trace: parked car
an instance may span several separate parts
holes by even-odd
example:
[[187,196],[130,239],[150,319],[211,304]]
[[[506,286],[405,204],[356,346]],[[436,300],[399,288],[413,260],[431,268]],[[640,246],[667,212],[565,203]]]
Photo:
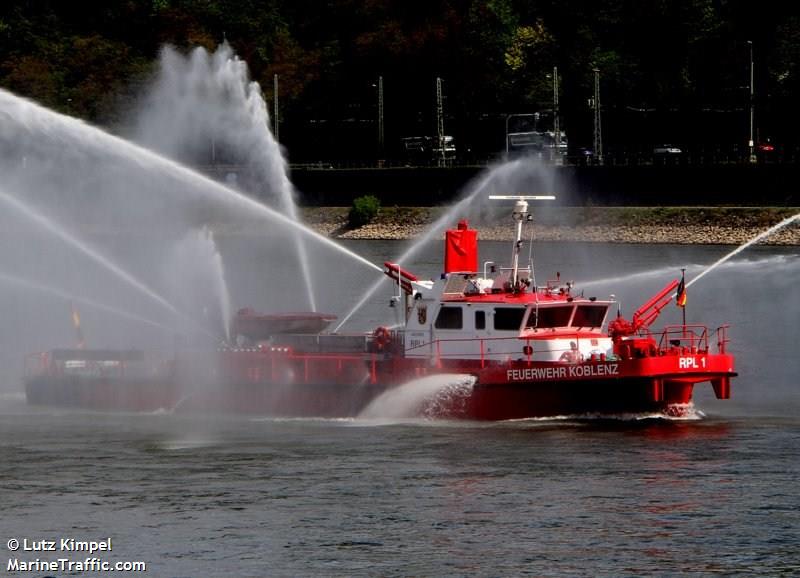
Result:
[[568,144],[565,132],[561,130],[558,146],[556,146],[555,132],[551,131],[529,131],[509,133],[506,135],[508,152],[511,157],[519,155],[534,157],[548,161],[555,162],[561,160],[566,156],[568,148]]
[[594,163],[594,151],[590,148],[581,147],[577,149],[576,153],[575,162],[582,165],[589,165]]
[[658,145],[653,148],[653,163],[663,165],[679,163],[682,157],[682,149],[676,146],[669,144],[661,144],[663,145]]
[[443,137],[444,155],[442,152],[438,137],[430,136],[405,137],[401,139],[406,157],[407,161],[423,165],[427,165],[437,162],[442,159],[452,163],[456,156],[456,147],[452,136],[447,135]]
[[665,156],[678,155],[682,154],[682,150],[678,147],[669,144],[659,145],[653,148],[653,156]]
[[769,142],[761,142],[756,145],[756,150],[758,153],[767,154],[771,153],[775,151],[775,147]]
[[755,149],[755,154],[759,162],[771,162],[775,160],[776,152],[775,146],[768,141],[764,141],[756,144]]

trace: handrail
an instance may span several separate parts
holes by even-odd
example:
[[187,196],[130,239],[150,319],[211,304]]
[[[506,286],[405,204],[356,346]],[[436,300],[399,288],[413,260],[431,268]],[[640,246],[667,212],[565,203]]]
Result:
[[727,331],[730,326],[727,324],[721,326],[716,329],[717,338],[717,342],[718,352],[722,354],[726,353],[726,348],[729,341]]
[[[520,341],[520,336],[509,336],[511,337],[463,338],[436,339],[418,344],[405,350],[407,352],[422,350],[425,355],[432,357],[439,363],[444,359],[479,359],[482,367],[491,360],[486,357],[497,356],[509,356],[515,354],[511,352],[497,352],[487,353],[485,349],[485,343],[490,342],[513,341]],[[474,353],[465,352],[451,353],[442,353],[441,348],[442,344],[455,343],[461,342],[479,343],[479,351]],[[579,350],[582,342],[596,338],[579,337],[575,334],[564,338],[574,342]],[[526,352],[524,347],[517,353],[520,358],[524,358],[531,364],[535,351]],[[572,347],[561,347],[548,350],[546,352],[559,354],[572,351]],[[524,339],[525,347],[530,347],[531,343],[539,340],[529,338]],[[544,349],[538,352],[543,353]]]
[[708,330],[707,326],[700,324],[687,324],[685,325],[668,325],[664,327],[660,333],[660,338],[658,347],[660,351],[666,351],[673,347],[688,348],[688,352],[708,352]]
[[[709,331],[707,326],[700,324],[666,325],[661,331],[653,332],[644,328],[637,333],[639,338],[652,340],[653,344],[652,355],[658,355],[677,351],[683,354],[701,353],[706,355],[709,351]],[[435,339],[418,344],[405,350],[407,352],[422,351],[439,361],[448,357],[464,359],[480,359],[482,368],[487,361],[487,357],[516,355],[514,352],[496,352],[486,354],[485,343],[518,340],[518,336],[511,337],[465,338]],[[441,347],[444,343],[479,342],[479,352],[442,353]],[[718,353],[724,353],[729,342],[727,334],[728,324],[716,329]],[[519,353],[519,358],[525,358],[531,363],[535,351],[531,350],[527,352],[523,348]],[[574,341],[580,351],[580,345],[588,339],[594,338],[570,336],[570,341]],[[546,350],[550,353],[566,352],[571,351],[571,346]],[[537,340],[528,338],[523,340],[527,347]]]

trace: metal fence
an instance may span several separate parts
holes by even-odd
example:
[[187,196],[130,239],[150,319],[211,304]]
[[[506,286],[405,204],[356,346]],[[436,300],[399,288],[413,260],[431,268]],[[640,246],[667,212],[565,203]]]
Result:
[[[728,165],[794,165],[800,163],[800,148],[785,149],[781,148],[768,152],[756,152],[752,159],[747,148],[702,147],[691,149],[680,149],[680,153],[654,153],[652,149],[634,148],[607,149],[601,160],[588,151],[573,152],[556,159],[539,156],[535,154],[526,155],[498,153],[481,157],[447,159],[445,164],[440,159],[400,158],[374,159],[335,159],[290,163],[290,169],[307,171],[328,170],[442,167],[478,167],[496,164],[510,159],[527,158],[555,166],[705,166]],[[233,164],[218,164],[201,167],[205,172],[223,176],[228,175],[229,180],[247,171],[246,166]]]

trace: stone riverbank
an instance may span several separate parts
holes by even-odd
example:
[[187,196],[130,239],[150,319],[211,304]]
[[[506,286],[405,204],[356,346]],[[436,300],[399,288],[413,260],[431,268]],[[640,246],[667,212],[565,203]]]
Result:
[[[535,212],[535,240],[540,241],[565,241],[627,243],[721,244],[740,245],[783,220],[800,213],[800,208],[696,207],[557,207]],[[303,211],[306,223],[322,234],[337,239],[411,239],[421,234],[448,209],[440,207],[383,207],[372,223],[356,229],[349,229],[347,225],[348,207],[305,207]],[[486,240],[511,240],[513,233],[507,215],[496,215],[475,220],[470,224],[479,230],[479,238]],[[800,217],[763,241],[764,244],[800,246]],[[452,226],[456,225],[459,216],[454,216]]]

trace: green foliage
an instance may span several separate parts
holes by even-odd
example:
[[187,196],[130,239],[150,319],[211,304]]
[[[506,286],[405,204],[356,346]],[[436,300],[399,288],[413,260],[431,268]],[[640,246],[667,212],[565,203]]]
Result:
[[554,40],[541,22],[536,22],[534,26],[520,26],[515,30],[513,40],[511,44],[507,49],[505,53],[505,64],[513,71],[517,71],[524,68],[529,65],[529,60]]
[[372,195],[366,195],[354,199],[353,204],[349,211],[348,222],[350,228],[356,228],[361,227],[371,222],[377,215],[380,209],[380,202],[378,198]]
[[758,135],[788,147],[798,141],[800,72],[800,3],[759,3],[710,0],[635,2],[620,0],[521,2],[517,0],[429,0],[423,3],[392,0],[292,0],[108,0],[98,3],[5,0],[0,8],[0,86],[94,123],[112,124],[135,98],[135,86],[143,82],[165,43],[184,51],[199,45],[212,50],[226,38],[271,101],[273,75],[279,76],[281,118],[288,129],[280,134],[295,159],[334,152],[357,158],[366,151],[375,155],[376,77],[384,77],[386,150],[406,136],[431,134],[435,124],[434,78],[444,78],[445,130],[456,137],[460,149],[483,147],[495,152],[502,147],[502,120],[510,113],[545,111],[552,104],[552,68],[557,65],[560,79],[560,113],[571,147],[591,143],[591,114],[586,105],[593,92],[593,66],[600,69],[604,131],[607,147],[638,141],[642,148],[674,139],[702,139],[707,144],[744,142],[751,45],[755,62],[754,99]]

